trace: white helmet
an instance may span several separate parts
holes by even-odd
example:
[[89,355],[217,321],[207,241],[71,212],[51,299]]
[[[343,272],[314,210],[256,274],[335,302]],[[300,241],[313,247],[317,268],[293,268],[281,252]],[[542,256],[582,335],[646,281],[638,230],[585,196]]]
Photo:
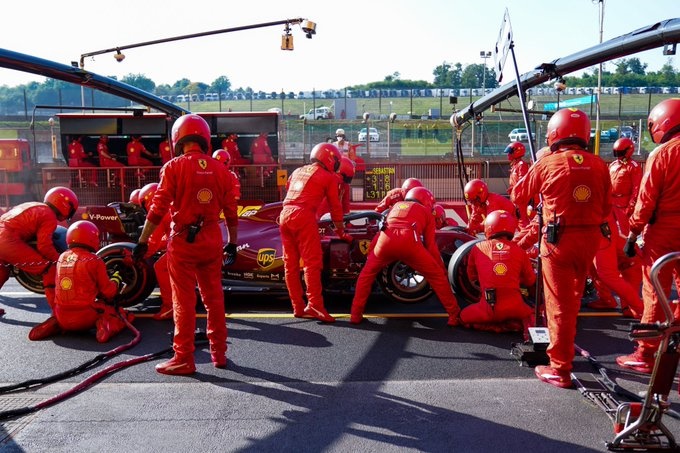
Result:
[[345,132],[344,129],[340,128],[338,130],[337,128],[335,135],[338,136],[345,136]]

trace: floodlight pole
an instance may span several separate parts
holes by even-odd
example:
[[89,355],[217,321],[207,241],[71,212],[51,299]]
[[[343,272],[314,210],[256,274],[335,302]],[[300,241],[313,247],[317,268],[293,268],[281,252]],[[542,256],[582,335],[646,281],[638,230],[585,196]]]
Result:
[[[147,46],[169,42],[206,36],[267,27],[281,25],[288,27],[292,24],[301,24],[307,22],[303,28],[307,34],[307,38],[311,38],[315,31],[316,24],[305,19],[301,18],[294,18],[275,21],[228,28],[204,32],[183,35],[131,44],[84,53],[80,55],[79,65],[81,69],[84,69],[85,62],[85,58],[112,52],[116,52],[115,56],[117,61],[122,62],[125,57],[121,52],[123,50]],[[84,93],[81,85],[81,103],[84,108]]]

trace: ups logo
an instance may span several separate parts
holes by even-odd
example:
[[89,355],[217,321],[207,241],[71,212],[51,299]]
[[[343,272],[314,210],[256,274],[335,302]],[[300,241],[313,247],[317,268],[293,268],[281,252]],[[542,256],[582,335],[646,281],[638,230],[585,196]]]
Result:
[[273,265],[275,261],[276,257],[276,253],[275,249],[268,248],[266,249],[262,249],[258,250],[257,260],[257,264],[263,269],[267,269]]

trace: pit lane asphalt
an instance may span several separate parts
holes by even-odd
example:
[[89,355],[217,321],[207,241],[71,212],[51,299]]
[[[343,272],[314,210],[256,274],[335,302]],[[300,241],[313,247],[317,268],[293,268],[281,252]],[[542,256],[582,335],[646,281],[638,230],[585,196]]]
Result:
[[[521,340],[517,334],[496,334],[448,328],[442,307],[435,299],[413,306],[395,305],[379,298],[370,299],[368,313],[388,314],[369,319],[357,328],[348,323],[349,298],[336,298],[326,301],[330,312],[341,315],[333,326],[291,317],[287,299],[227,296],[229,336],[228,369],[213,369],[205,346],[196,351],[197,373],[191,377],[162,376],[153,370],[158,360],[123,369],[73,397],[48,408],[0,424],[0,452],[227,452],[389,452],[393,451],[462,452],[542,452],[607,451],[604,442],[614,439],[611,420],[577,391],[559,389],[537,381],[531,367],[522,367],[509,353],[511,343]],[[126,331],[107,344],[97,344],[92,334],[66,334],[47,341],[31,342],[26,338],[30,328],[48,315],[44,298],[25,292],[10,279],[0,294],[0,306],[8,312],[0,321],[0,386],[59,373],[133,339]],[[627,335],[629,320],[616,316],[581,316],[577,343],[610,369],[610,376],[629,390],[644,391],[648,379],[619,369],[614,362],[616,355],[633,350]],[[133,324],[142,332],[142,341],[132,349],[79,376],[32,390],[0,395],[0,410],[30,406],[67,390],[109,364],[165,349],[170,345],[171,321],[158,322],[142,311]],[[575,371],[589,373],[594,369],[584,358],[576,357]],[[680,438],[680,421],[664,418],[671,431]],[[680,409],[675,385],[671,395],[673,409]],[[205,318],[198,318],[199,327],[205,327]],[[159,304],[153,297],[148,304]]]

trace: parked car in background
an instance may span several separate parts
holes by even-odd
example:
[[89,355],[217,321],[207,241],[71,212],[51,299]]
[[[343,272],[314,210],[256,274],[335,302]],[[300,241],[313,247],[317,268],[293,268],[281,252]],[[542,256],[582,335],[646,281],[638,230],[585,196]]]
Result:
[[[380,135],[377,129],[372,127],[370,127],[368,133],[370,142],[379,142],[380,140]],[[367,129],[363,128],[359,131],[358,136],[358,141],[360,142],[364,142],[366,141]]]
[[[520,142],[528,142],[528,131],[524,128],[516,128],[511,131],[508,135],[509,140],[515,142],[519,141]],[[536,133],[532,132],[532,139],[535,140],[535,134]]]
[[634,128],[630,126],[621,126],[620,131],[619,137],[622,138],[628,138],[635,141],[637,138]]
[[300,119],[310,120],[333,119],[333,114],[330,107],[319,107],[315,109],[310,109],[308,113],[300,115]]

